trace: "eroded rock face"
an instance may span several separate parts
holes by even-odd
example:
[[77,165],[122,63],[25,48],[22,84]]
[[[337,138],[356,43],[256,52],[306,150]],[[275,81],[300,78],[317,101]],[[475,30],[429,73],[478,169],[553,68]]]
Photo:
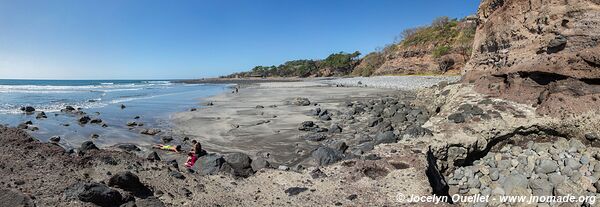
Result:
[[595,104],[599,94],[600,66],[598,62],[600,55],[600,6],[597,1],[585,0],[551,0],[545,1],[485,0],[480,3],[478,14],[479,22],[474,42],[472,56],[466,67],[465,80],[476,84],[478,91],[525,103],[539,106],[538,113],[547,114],[556,114],[564,105],[569,112],[580,112],[590,110],[584,105]]

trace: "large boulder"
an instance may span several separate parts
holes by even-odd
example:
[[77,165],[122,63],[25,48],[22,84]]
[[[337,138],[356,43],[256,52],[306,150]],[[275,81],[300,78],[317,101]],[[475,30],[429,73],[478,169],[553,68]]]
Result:
[[21,107],[20,110],[27,113],[31,113],[35,111],[35,108],[30,106],[23,106],[25,107]]
[[99,206],[107,207],[118,206],[124,203],[123,196],[117,191],[109,187],[104,184],[98,183],[83,183],[79,182],[81,183],[76,183],[65,190],[65,197],[73,199],[77,199],[81,201],[95,204]]
[[321,146],[311,153],[312,156],[316,163],[320,166],[332,164],[339,161],[343,159],[343,154],[337,150],[336,150],[329,147]]
[[108,186],[115,187],[134,192],[135,192],[147,189],[146,188],[140,181],[139,177],[136,175],[128,171],[124,171],[126,172],[121,172],[114,175],[110,178],[108,182]]
[[224,171],[228,171],[235,176],[243,177],[247,177],[253,174],[254,172],[251,165],[252,161],[252,159],[247,155],[243,153],[235,152],[237,153],[231,153],[224,156],[225,164],[222,168]]
[[195,165],[194,165],[193,169],[197,171],[204,175],[212,175],[217,174],[222,166],[225,162],[225,161],[222,155],[212,153],[206,155],[199,158],[200,163]]
[[251,166],[254,171],[257,171],[264,168],[269,168],[271,167],[270,164],[265,158],[261,157],[258,157],[251,161]]

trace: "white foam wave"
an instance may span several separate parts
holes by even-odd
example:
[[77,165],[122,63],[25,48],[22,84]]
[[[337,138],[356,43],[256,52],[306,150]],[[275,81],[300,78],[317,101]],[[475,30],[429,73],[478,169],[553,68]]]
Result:
[[[36,110],[37,111],[43,111],[47,113],[55,112],[59,112],[60,110],[65,108],[67,106],[71,106],[75,108],[84,108],[82,109],[96,108],[103,107],[109,104],[102,102],[100,102],[100,99],[94,99],[98,101],[94,102],[86,102],[78,103],[74,104],[60,103],[45,105],[33,105],[33,106]],[[0,114],[19,114],[24,113],[20,110],[20,106],[16,106],[8,104],[5,104],[0,106]]]
[[160,85],[162,86],[171,85],[171,83],[167,81],[168,82],[161,83],[127,84],[106,84],[102,83],[99,85],[70,86],[64,86],[42,85],[0,85],[0,93],[63,93],[86,92],[110,92],[119,91],[140,90],[152,86]]

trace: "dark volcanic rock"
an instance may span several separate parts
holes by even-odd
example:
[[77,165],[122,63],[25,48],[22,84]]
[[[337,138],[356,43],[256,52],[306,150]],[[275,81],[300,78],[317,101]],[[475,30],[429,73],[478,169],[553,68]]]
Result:
[[317,127],[311,129],[310,131],[313,132],[317,133],[326,132],[329,130],[325,128],[321,128],[317,126]]
[[315,116],[319,116],[319,115],[321,112],[321,108],[316,108],[311,110],[311,115]]
[[207,154],[200,159],[200,165],[197,165],[199,164],[194,165],[194,169],[202,174],[207,175],[213,175],[218,173],[221,167],[225,161],[223,157],[223,156],[216,154]]
[[415,138],[426,136],[432,136],[432,134],[431,130],[424,128],[420,126],[411,126],[404,131],[404,137]]
[[332,124],[329,129],[328,131],[331,133],[341,133],[342,131],[342,127],[341,127],[337,124]]
[[116,147],[123,150],[128,151],[141,151],[139,147],[138,147],[134,144],[122,143],[124,144],[117,144]]
[[67,106],[63,109],[61,109],[61,112],[71,112],[77,110],[73,107],[71,106]]
[[30,126],[26,125],[28,124],[22,123],[18,125],[17,128],[22,129],[26,129]]
[[92,120],[91,118],[90,123],[94,124],[98,124],[102,123],[102,119],[96,118],[93,119]]
[[35,111],[35,108],[30,106],[24,106],[26,107],[21,107],[20,110],[27,113],[31,113]]
[[156,128],[151,128],[147,129],[144,129],[140,132],[141,134],[150,135],[152,136],[157,134],[161,132],[161,130]]
[[368,125],[369,127],[373,127],[377,125],[383,121],[383,118],[379,117],[373,117],[368,120]]
[[251,165],[252,169],[255,171],[257,171],[264,168],[268,168],[271,167],[269,162],[265,159],[261,157],[257,157],[256,159],[252,160]]
[[308,98],[307,98],[297,97],[299,98],[295,98],[291,103],[298,106],[306,106],[310,105],[311,102],[310,102]]
[[293,187],[286,189],[284,192],[288,194],[288,196],[294,196],[299,194],[307,190],[308,190],[308,188],[300,187]]
[[79,118],[78,121],[80,124],[86,124],[92,119],[88,116],[83,116]]
[[84,141],[79,149],[80,152],[85,152],[89,150],[98,150],[99,148],[91,141],[85,141],[85,143]]
[[303,121],[298,129],[302,131],[309,131],[314,128],[317,127],[319,127],[314,124],[314,122],[310,121],[304,121],[304,123]]
[[56,143],[60,142],[61,139],[60,136],[53,136],[49,138],[49,141]]
[[394,131],[387,131],[385,132],[381,132],[377,134],[375,141],[376,144],[389,143],[396,143],[397,141],[397,136],[392,132]]
[[146,158],[147,160],[154,161],[160,161],[161,159],[158,154],[158,153],[154,151],[150,153],[149,153]]
[[140,181],[138,176],[128,171],[124,172],[121,172],[114,175],[110,178],[108,182],[108,186],[120,188],[125,190],[135,192],[133,191],[138,191],[142,189],[145,189],[145,187]]
[[464,117],[463,113],[455,113],[450,115],[449,114],[448,119],[454,122],[455,123],[461,123],[465,122],[465,115]]
[[321,116],[320,115],[319,119],[324,121],[328,121],[332,119],[331,118],[330,115],[326,114]]
[[171,176],[178,179],[185,179],[185,176],[179,172],[177,171],[172,171],[168,174]]
[[584,136],[587,140],[594,141],[599,139],[599,137],[597,133],[593,132],[589,133],[586,133]]
[[254,172],[251,165],[252,159],[247,155],[242,153],[236,152],[237,153],[232,153],[225,155],[224,159],[226,163],[231,169],[230,168],[230,173],[234,175],[234,176],[247,177],[253,174]]
[[111,207],[112,206],[118,206],[123,203],[123,198],[121,194],[116,190],[112,189],[105,185],[100,183],[76,183],[65,190],[65,197],[79,199],[80,201],[92,203],[101,206]]
[[313,170],[308,174],[310,175],[312,179],[316,179],[326,177],[328,176],[318,168],[317,168]]
[[43,119],[47,118],[47,114],[46,116],[45,112],[41,111],[43,112],[40,112],[36,115],[36,119]]
[[303,136],[301,137],[304,139],[308,141],[312,141],[317,142],[325,140],[328,137],[324,134],[320,133],[310,133]]
[[348,148],[348,144],[347,146],[346,142],[342,141],[337,141],[331,145],[332,148],[339,151],[339,152],[343,154]]
[[548,43],[546,50],[547,53],[555,53],[560,51],[564,49],[567,43],[567,39],[566,37],[562,35],[558,35]]
[[321,166],[324,165],[328,165],[339,161],[343,159],[343,154],[336,150],[329,147],[321,146],[319,148],[312,152],[312,156],[315,160],[317,164]]
[[174,140],[175,139],[171,136],[162,136],[161,139],[163,142],[164,143],[168,143]]

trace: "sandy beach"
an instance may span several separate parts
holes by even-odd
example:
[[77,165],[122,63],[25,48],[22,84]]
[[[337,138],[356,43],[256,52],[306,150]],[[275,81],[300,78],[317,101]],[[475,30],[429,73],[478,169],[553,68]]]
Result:
[[[328,127],[337,121],[323,121],[309,114],[316,108],[325,108],[333,113],[339,113],[342,104],[347,101],[358,100],[367,100],[393,94],[395,90],[385,89],[346,87],[334,87],[318,82],[278,82],[276,83],[262,83],[242,88],[238,93],[224,93],[201,101],[205,103],[212,103],[213,105],[204,107],[196,111],[176,113],[173,117],[174,126],[173,133],[199,140],[207,150],[218,152],[241,152],[251,155],[270,154],[271,162],[287,165],[294,165],[304,161],[318,144],[305,141],[301,137],[304,133],[297,129],[303,121],[313,121],[320,125]],[[299,106],[292,103],[295,98],[307,98],[311,103],[307,106]],[[337,135],[341,137],[354,135],[355,131],[348,129]]]

